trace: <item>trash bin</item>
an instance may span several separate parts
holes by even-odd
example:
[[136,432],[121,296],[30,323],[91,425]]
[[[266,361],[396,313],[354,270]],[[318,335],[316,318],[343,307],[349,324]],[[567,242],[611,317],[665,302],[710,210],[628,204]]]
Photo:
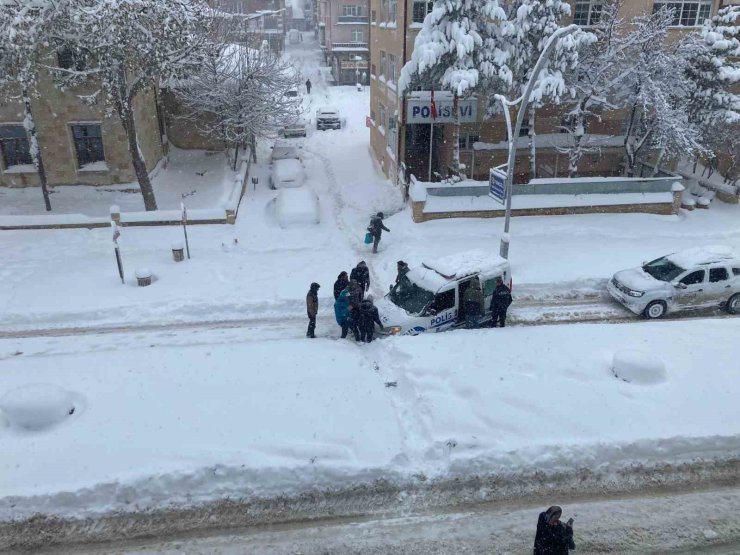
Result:
[[143,287],[151,285],[152,281],[152,273],[149,269],[145,268],[137,269],[135,274],[137,279],[138,286]]
[[184,246],[182,242],[178,241],[177,242],[173,242],[171,246],[173,259],[176,262],[180,262],[184,260]]

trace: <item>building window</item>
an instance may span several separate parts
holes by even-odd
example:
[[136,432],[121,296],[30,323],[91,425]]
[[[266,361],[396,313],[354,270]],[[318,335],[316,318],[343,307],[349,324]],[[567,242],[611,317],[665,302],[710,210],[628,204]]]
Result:
[[476,134],[465,134],[461,133],[459,137],[459,146],[460,150],[473,150],[473,144],[480,141],[480,136]]
[[431,12],[433,8],[433,1],[423,0],[414,0],[413,7],[412,15],[412,19],[413,23],[423,23],[425,18],[427,14]]
[[342,8],[342,16],[361,16],[361,6],[353,5],[343,5]]
[[396,56],[392,54],[388,54],[388,65],[387,78],[388,82],[391,82],[395,83],[396,79]]
[[103,147],[101,127],[99,124],[77,124],[71,126],[76,153],[77,157],[78,167],[82,168],[92,163],[104,161],[105,159]]
[[396,15],[397,9],[397,0],[388,0],[388,20],[391,22],[395,22],[397,17]]
[[376,10],[372,10],[371,13],[371,22],[374,23],[376,22],[377,15]]
[[386,55],[385,51],[380,51],[380,60],[379,75],[383,77],[386,73]]
[[388,120],[388,124],[387,143],[389,148],[394,152],[396,151],[397,143],[397,124],[395,115],[391,115]]
[[386,117],[386,107],[381,103],[379,103],[379,127],[383,130],[385,129]]
[[2,155],[5,169],[16,166],[32,164],[32,159],[30,153],[29,142],[25,128],[21,125],[0,125],[0,150],[2,150]]
[[388,10],[388,0],[381,0],[380,7],[380,17],[381,21],[385,21],[387,20]]
[[698,1],[658,1],[654,3],[653,13],[665,8],[673,10],[673,18],[672,25],[677,26],[697,26],[702,25],[705,20],[711,16],[711,0],[702,0]]
[[79,71],[83,71],[86,66],[85,60],[83,56],[79,55],[70,48],[64,48],[57,51],[57,58],[58,66],[63,69]]
[[364,34],[362,30],[358,29],[353,29],[351,32],[351,42],[354,43],[362,43],[364,38]]
[[604,0],[577,0],[575,4],[574,16],[573,23],[583,26],[590,26],[598,24],[600,20],[600,16],[603,8]]
[[371,120],[374,122],[376,122],[377,121],[376,116],[376,114],[374,110],[371,110],[370,115]]
[[526,136],[529,134],[530,127],[530,123],[528,117],[525,116],[525,117],[522,122],[519,133],[519,137]]

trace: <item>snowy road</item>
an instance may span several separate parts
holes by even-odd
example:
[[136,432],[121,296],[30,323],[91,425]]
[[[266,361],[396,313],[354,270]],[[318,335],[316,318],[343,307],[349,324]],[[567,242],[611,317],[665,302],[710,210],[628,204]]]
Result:
[[[252,555],[306,555],[393,554],[398,555],[530,553],[537,513],[545,507],[522,503],[486,504],[455,510],[391,516],[383,518],[342,519],[288,524],[265,528],[219,531],[170,539],[129,542],[111,546],[75,547],[41,552],[56,555],[88,554],[95,553],[103,555],[202,554],[236,555],[248,552]],[[591,500],[556,499],[564,508],[564,517],[575,517],[575,537],[578,553],[652,553],[679,550],[683,552],[725,554],[740,552],[740,489],[731,488],[697,492],[645,493],[635,497]]]

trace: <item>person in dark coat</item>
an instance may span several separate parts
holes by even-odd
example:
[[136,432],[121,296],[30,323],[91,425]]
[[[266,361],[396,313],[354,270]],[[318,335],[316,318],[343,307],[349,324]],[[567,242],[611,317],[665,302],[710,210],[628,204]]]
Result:
[[345,287],[341,292],[335,302],[334,307],[336,320],[342,331],[341,338],[346,338],[348,332],[350,319],[349,300],[349,290]]
[[491,326],[496,328],[498,324],[503,328],[505,324],[508,307],[511,305],[512,301],[511,291],[503,282],[503,278],[499,277],[496,280],[496,287],[493,293],[491,304],[491,309],[492,315]]
[[378,309],[374,306],[372,295],[368,295],[366,299],[361,302],[359,313],[359,324],[361,341],[369,343],[373,340],[373,338],[376,322],[381,329],[384,329],[380,319]]
[[335,301],[339,298],[340,293],[349,285],[349,279],[346,271],[342,271],[338,276],[338,277],[334,284],[333,290]]
[[364,296],[364,292],[360,284],[355,279],[351,279],[347,289],[349,298],[349,315],[348,326],[352,331],[356,341],[360,341],[359,323],[360,319],[360,306]]
[[397,261],[397,275],[395,283],[398,284],[402,277],[408,273],[410,269],[407,263],[401,260]]
[[369,269],[364,261],[360,261],[356,267],[351,271],[350,276],[350,280],[356,280],[362,288],[363,294],[369,290],[370,284],[370,278]]
[[533,555],[568,555],[569,551],[576,548],[573,538],[572,518],[565,524],[559,521],[563,510],[558,506],[551,506],[547,511],[540,513],[538,518],[536,534],[534,545]]
[[310,338],[315,338],[315,332],[316,318],[318,311],[318,295],[317,295],[320,285],[314,282],[311,285],[306,297],[307,313],[309,321],[306,337]]
[[483,314],[484,300],[479,280],[473,279],[463,295],[463,303],[465,310],[465,320],[466,328],[471,329],[478,327],[481,315]]
[[307,91],[307,94],[310,94],[312,85],[310,79],[307,79],[305,83]]
[[371,218],[370,223],[367,229],[373,236],[373,253],[377,253],[379,244],[383,230],[390,232],[390,230],[383,224],[383,220],[384,216],[383,212],[379,212]]

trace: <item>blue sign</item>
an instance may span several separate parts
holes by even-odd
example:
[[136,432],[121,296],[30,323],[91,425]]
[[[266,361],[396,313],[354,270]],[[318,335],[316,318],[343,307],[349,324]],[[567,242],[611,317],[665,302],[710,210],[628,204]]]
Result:
[[506,196],[506,173],[496,169],[491,169],[489,179],[489,196],[503,204]]

